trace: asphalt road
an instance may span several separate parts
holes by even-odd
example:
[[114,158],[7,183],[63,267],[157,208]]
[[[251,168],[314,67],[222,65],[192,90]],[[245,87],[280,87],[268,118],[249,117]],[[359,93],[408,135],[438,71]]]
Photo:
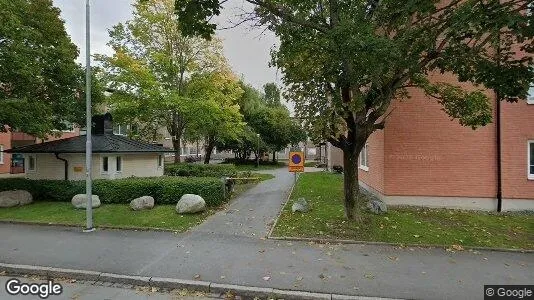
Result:
[[453,253],[442,249],[411,248],[365,245],[321,245],[302,242],[289,242],[263,239],[268,227],[267,223],[277,214],[291,184],[292,176],[282,171],[276,171],[277,179],[264,182],[239,197],[230,206],[231,213],[220,213],[190,232],[179,234],[160,232],[101,230],[88,234],[76,228],[0,224],[0,262],[98,271],[121,274],[191,279],[199,275],[201,280],[212,282],[317,292],[410,299],[483,299],[483,284],[534,284],[534,254],[484,251],[465,251]]

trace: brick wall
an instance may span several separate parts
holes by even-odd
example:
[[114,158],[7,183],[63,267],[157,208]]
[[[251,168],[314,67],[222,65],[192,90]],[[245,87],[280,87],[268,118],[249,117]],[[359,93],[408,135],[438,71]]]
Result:
[[368,171],[363,170],[359,168],[359,180],[374,188],[376,190],[383,194],[384,192],[384,134],[384,130],[380,130],[373,133],[369,138],[367,142],[368,148]]
[[527,144],[529,140],[534,140],[534,104],[527,104],[524,100],[517,103],[503,103],[501,107],[502,113],[502,170],[503,198],[530,199],[534,199],[534,180],[528,180],[527,165]]
[[[476,130],[459,125],[458,121],[450,119],[435,100],[426,96],[421,90],[413,89],[411,93],[411,98],[404,101],[395,101],[392,106],[393,111],[386,125],[384,146],[385,164],[385,195],[439,196],[488,197],[496,197],[496,165],[495,124],[490,124]],[[454,82],[455,78],[450,75],[443,75],[439,74],[430,77],[434,81]],[[473,88],[465,83],[464,88]]]
[[[11,155],[7,153],[3,153],[3,163],[0,163],[0,174],[5,174],[10,172],[11,156]],[[0,133],[0,145],[2,145],[4,150],[10,149],[11,147],[11,134],[9,133]]]

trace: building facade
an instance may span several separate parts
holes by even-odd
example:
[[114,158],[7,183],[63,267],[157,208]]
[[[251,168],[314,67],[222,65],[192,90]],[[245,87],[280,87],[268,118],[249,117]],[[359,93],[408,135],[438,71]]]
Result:
[[[403,101],[395,100],[392,104],[392,113],[387,120],[385,129],[373,133],[360,154],[358,171],[360,186],[372,192],[389,204],[488,210],[495,211],[498,206],[498,184],[500,176],[502,195],[502,210],[534,210],[534,89],[532,89],[529,98],[516,103],[500,102],[501,158],[501,171],[499,168],[497,130],[497,103],[492,92],[487,92],[494,105],[494,114],[493,123],[475,130],[460,125],[456,120],[452,120],[441,110],[441,106],[416,88],[410,91],[411,98]],[[329,145],[329,166],[343,165],[342,151]],[[455,76],[438,74],[431,76],[431,80],[437,81],[456,82]]]

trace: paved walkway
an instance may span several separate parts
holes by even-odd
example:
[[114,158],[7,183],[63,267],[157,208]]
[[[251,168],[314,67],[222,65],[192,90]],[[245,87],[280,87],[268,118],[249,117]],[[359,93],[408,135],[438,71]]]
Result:
[[312,291],[316,292],[414,299],[483,299],[483,284],[534,284],[534,254],[509,253],[484,251],[451,253],[441,249],[398,248],[387,246],[357,245],[321,245],[298,242],[267,240],[263,238],[268,229],[267,222],[277,214],[291,184],[291,177],[284,171],[276,170],[277,179],[263,182],[234,201],[229,207],[235,212],[217,214],[202,225],[189,232],[182,234],[109,230],[99,230],[91,234],[81,233],[80,229],[6,224],[0,224],[0,262],[100,271],[120,274],[192,279],[200,275],[201,280],[220,283]]
[[[185,293],[181,291],[162,292],[146,287],[134,287],[130,285],[103,283],[105,282],[85,282],[66,280],[54,280],[54,283],[59,283],[63,289],[62,295],[50,295],[48,299],[58,300],[62,299],[89,300],[103,299],[110,300],[146,300],[150,299],[163,300],[179,299],[186,300],[211,300],[222,299],[211,295],[204,295],[200,293]],[[43,284],[48,282],[40,278],[12,277],[0,276],[0,299],[7,300],[30,300],[41,299],[37,296],[31,295],[11,295],[7,292],[6,287],[7,281],[13,278],[17,278],[21,283],[34,284]]]

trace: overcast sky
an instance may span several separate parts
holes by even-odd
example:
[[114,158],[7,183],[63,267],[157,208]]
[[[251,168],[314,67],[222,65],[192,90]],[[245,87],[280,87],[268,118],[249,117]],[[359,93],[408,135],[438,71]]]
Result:
[[[224,52],[235,73],[257,88],[261,88],[267,82],[280,82],[281,77],[277,70],[268,66],[270,58],[270,51],[276,42],[276,37],[270,32],[263,32],[258,29],[252,29],[245,24],[236,28],[218,31],[218,36],[223,39],[224,47]],[[120,22],[125,22],[131,17],[133,0],[91,0],[91,52],[112,55],[112,50],[105,44],[109,41],[108,29]],[[78,61],[82,64],[85,60],[85,0],[53,0],[55,6],[61,8],[61,15],[65,22],[67,31],[81,52]],[[230,0],[220,19],[220,23],[226,23],[236,12],[250,8],[241,0]]]

